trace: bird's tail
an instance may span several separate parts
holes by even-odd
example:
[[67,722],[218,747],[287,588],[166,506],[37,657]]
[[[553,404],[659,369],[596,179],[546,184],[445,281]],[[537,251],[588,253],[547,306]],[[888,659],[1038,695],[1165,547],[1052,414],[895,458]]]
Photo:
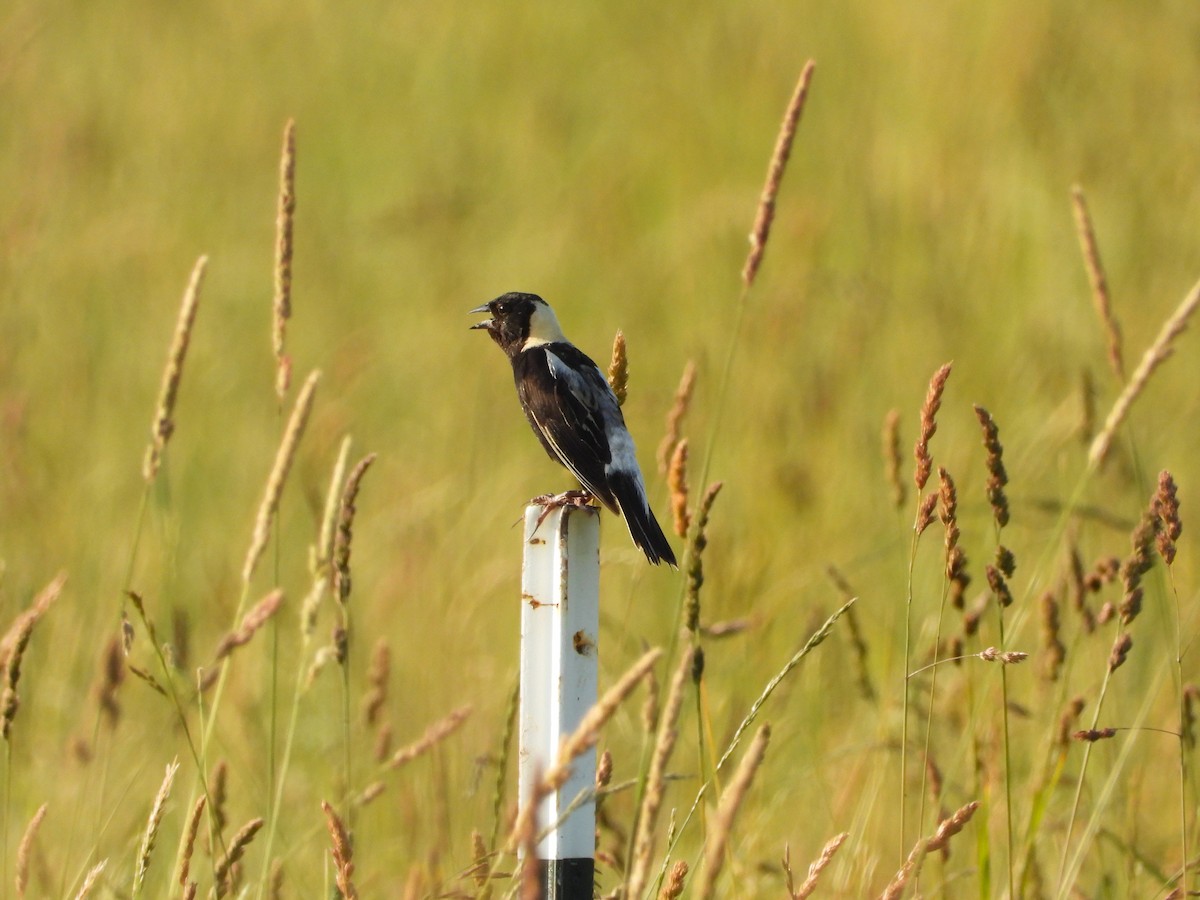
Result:
[[610,471],[608,481],[609,486],[636,546],[643,551],[650,562],[656,565],[664,561],[673,568],[678,568],[675,554],[649,506],[641,479],[621,471]]

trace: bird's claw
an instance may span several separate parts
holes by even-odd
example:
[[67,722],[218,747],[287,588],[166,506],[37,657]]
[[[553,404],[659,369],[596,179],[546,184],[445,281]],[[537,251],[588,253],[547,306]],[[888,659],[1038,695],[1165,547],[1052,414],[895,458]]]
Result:
[[570,508],[579,509],[593,506],[595,501],[593,495],[583,490],[571,490],[556,494],[544,494],[530,499],[529,504],[541,506],[543,508],[535,524],[534,531],[535,533],[552,511],[556,509]]

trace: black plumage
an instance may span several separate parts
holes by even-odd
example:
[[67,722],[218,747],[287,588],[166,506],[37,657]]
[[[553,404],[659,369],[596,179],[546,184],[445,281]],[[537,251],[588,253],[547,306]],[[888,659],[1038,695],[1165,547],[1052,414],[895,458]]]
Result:
[[487,330],[511,361],[519,400],[529,422],[547,454],[570,470],[588,493],[625,520],[634,542],[652,563],[666,562],[675,567],[675,556],[649,505],[644,482],[633,444],[618,403],[605,376],[595,362],[566,339],[551,308],[536,294],[508,293],[471,312],[490,314],[491,318],[471,327]]

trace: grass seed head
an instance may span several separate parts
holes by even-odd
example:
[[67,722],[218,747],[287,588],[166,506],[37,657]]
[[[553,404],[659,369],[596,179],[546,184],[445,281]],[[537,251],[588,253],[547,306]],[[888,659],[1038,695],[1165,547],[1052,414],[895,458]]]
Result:
[[286,324],[292,313],[291,303],[294,219],[296,202],[295,183],[296,148],[295,141],[295,122],[290,118],[285,125],[279,172],[280,177],[276,226],[272,343],[277,362],[276,393],[281,402],[286,395],[290,383],[291,363],[285,352]]
[[622,331],[618,330],[615,334],[607,377],[610,386],[617,400],[619,406],[623,406],[627,396],[629,374],[626,341]]
[[914,455],[915,463],[914,480],[918,492],[923,491],[932,471],[933,462],[929,447],[929,442],[936,432],[937,427],[936,416],[941,404],[945,386],[951,370],[951,363],[946,363],[935,372],[931,379],[921,411],[919,436],[914,447]]
[[665,474],[681,435],[682,424],[690,406],[696,382],[697,373],[695,363],[689,360],[685,366],[670,409],[667,416],[665,434],[657,449],[656,458],[660,473]]
[[776,200],[789,157],[800,118],[803,111],[815,65],[810,59],[804,67],[782,121],[774,150],[772,155],[750,238],[751,248],[742,271],[743,282],[747,289],[753,285],[764,254],[775,212]]
[[1167,566],[1172,565],[1176,552],[1176,544],[1182,531],[1176,485],[1170,471],[1164,470],[1159,473],[1157,490],[1153,503],[1153,509],[1160,522],[1156,533],[1157,550]]

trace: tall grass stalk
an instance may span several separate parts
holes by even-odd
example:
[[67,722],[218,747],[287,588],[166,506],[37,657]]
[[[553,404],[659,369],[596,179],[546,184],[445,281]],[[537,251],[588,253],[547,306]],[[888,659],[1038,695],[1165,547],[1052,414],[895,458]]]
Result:
[[342,442],[332,472],[318,534],[310,553],[310,572],[312,584],[300,612],[301,648],[298,655],[289,715],[277,777],[268,811],[264,841],[264,862],[257,885],[256,897],[263,898],[271,876],[272,851],[283,801],[284,788],[295,742],[306,675],[307,661],[315,631],[317,612],[323,600],[332,591],[333,571],[332,565],[334,533],[351,445],[350,437],[345,437]]

